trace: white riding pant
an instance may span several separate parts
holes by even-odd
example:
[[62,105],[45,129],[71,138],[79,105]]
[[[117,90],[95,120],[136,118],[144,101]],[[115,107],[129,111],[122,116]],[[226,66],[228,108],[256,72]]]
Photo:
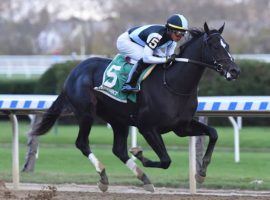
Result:
[[119,52],[120,53],[123,55],[131,58],[131,63],[134,64],[143,57],[143,55],[144,47],[141,46],[131,41],[130,37],[129,36],[128,32],[125,32],[118,37],[116,45]]

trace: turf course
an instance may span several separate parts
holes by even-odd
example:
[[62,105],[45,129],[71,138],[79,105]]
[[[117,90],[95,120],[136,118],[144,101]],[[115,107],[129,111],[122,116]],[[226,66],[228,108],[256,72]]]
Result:
[[[266,189],[270,189],[270,152],[269,127],[245,127],[241,130],[240,139],[240,147],[241,151],[240,158],[240,163],[234,163],[233,142],[233,131],[232,127],[217,127],[219,134],[219,138],[215,153],[214,151],[212,162],[208,169],[208,176],[205,183],[198,187],[215,188]],[[21,174],[21,181],[26,182],[49,183],[72,183],[95,184],[98,180],[98,176],[88,160],[76,149],[74,143],[79,129],[75,126],[65,126],[59,125],[57,129],[53,129],[46,135],[40,138],[40,147],[39,158],[36,164],[36,168],[35,173]],[[163,136],[169,153],[172,159],[172,164],[168,170],[144,168],[137,162],[156,186],[188,187],[188,138],[180,138],[172,133]],[[115,185],[118,184],[139,185],[141,184],[134,176],[111,152],[113,136],[111,130],[104,126],[94,126],[90,135],[91,147],[96,156],[103,162],[106,168],[110,183]],[[11,181],[11,125],[7,122],[0,122],[0,179],[7,181]],[[22,167],[26,150],[26,133],[28,129],[28,123],[24,122],[20,123],[20,166]],[[158,159],[139,134],[138,139],[138,144],[143,147],[146,156],[154,159]]]

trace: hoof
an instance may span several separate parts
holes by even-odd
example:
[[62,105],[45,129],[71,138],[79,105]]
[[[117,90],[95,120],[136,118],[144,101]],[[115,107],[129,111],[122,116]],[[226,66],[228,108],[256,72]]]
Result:
[[154,185],[152,184],[147,184],[143,185],[143,187],[146,191],[153,192],[155,191]]
[[106,192],[108,189],[108,184],[105,184],[101,182],[97,182],[99,183],[97,184],[99,188],[102,192]]
[[204,176],[202,176],[198,174],[195,175],[196,182],[202,184],[204,181],[206,177]]
[[135,156],[143,151],[141,147],[132,147],[129,151],[131,154]]

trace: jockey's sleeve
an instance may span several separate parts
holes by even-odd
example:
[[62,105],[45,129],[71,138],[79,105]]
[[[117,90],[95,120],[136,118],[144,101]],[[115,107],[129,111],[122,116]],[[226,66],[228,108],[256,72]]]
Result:
[[149,35],[147,39],[146,44],[144,48],[143,55],[143,62],[148,63],[154,64],[159,63],[164,63],[166,62],[166,58],[164,57],[157,57],[153,55],[154,53],[154,51],[157,47],[162,37],[160,34],[156,33],[153,33]]
[[153,55],[153,53],[154,51],[146,45],[144,48],[143,54],[143,58],[142,58],[144,63],[156,64],[161,63],[165,63],[166,61],[166,57],[157,57]]
[[166,55],[166,52],[163,52],[160,48],[156,48],[158,49],[155,49],[153,54],[158,57],[166,57],[167,53]]
[[175,42],[173,42],[167,47],[166,52],[166,56],[171,56],[174,52],[177,45],[177,43]]

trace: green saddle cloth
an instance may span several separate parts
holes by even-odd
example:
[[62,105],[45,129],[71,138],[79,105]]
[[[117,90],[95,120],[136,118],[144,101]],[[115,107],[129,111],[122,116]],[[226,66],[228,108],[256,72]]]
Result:
[[[103,75],[103,79],[102,83],[99,87],[93,88],[96,90],[103,93],[112,98],[118,101],[122,102],[127,103],[127,99],[135,103],[136,101],[136,93],[129,93],[129,94],[121,92],[121,89],[123,85],[126,81],[128,77],[128,75],[133,66],[133,64],[127,63],[124,56],[120,54],[117,54],[112,61],[108,66],[105,71]],[[154,67],[156,65],[152,65],[143,71],[138,81],[138,84],[140,84],[145,75],[150,73]]]

